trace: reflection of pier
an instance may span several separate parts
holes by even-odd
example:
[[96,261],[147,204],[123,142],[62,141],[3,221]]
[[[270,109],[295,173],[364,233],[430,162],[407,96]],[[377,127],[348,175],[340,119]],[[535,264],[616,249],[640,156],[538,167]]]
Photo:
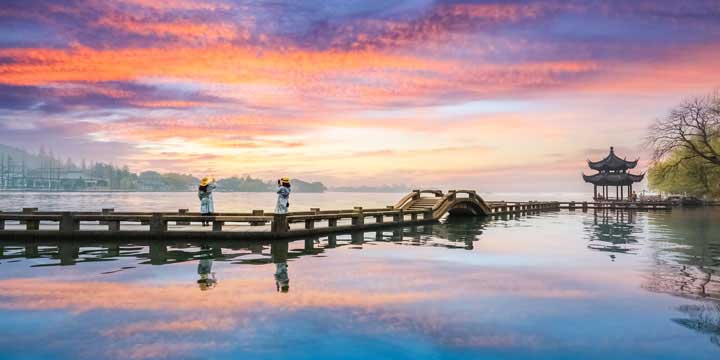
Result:
[[[485,221],[469,219],[449,221],[445,226],[427,225],[399,227],[367,232],[358,231],[347,234],[333,234],[322,237],[310,237],[293,241],[279,240],[268,242],[234,241],[195,241],[146,239],[126,242],[98,241],[45,241],[41,240],[21,241],[5,241],[0,248],[0,262],[10,261],[25,258],[43,258],[48,261],[29,265],[33,267],[64,266],[72,265],[81,266],[85,263],[105,261],[112,261],[118,258],[130,258],[137,259],[139,265],[162,265],[194,261],[198,262],[198,272],[200,279],[195,278],[201,290],[210,290],[220,282],[222,273],[216,280],[212,262],[225,262],[244,265],[274,265],[273,274],[277,290],[281,292],[289,292],[291,282],[291,262],[302,257],[319,255],[330,249],[342,247],[361,247],[370,243],[389,242],[406,246],[421,246],[436,247],[441,246],[452,249],[473,249],[472,244],[482,232]],[[107,272],[112,273],[124,271],[136,267],[130,266]],[[454,229],[447,233],[446,226]],[[444,236],[448,236],[449,240],[440,240]]]
[[[74,265],[85,262],[106,261],[119,257],[128,257],[140,259],[140,264],[159,265],[189,261],[209,257],[219,261],[230,261],[237,264],[267,264],[274,260],[270,257],[245,259],[244,255],[264,255],[267,250],[282,244],[287,248],[289,244],[293,244],[289,254],[272,257],[290,260],[304,256],[318,255],[329,249],[345,246],[360,246],[368,243],[391,242],[403,245],[442,247],[457,249],[470,248],[472,243],[482,232],[485,221],[467,219],[447,222],[444,226],[426,225],[397,227],[374,231],[359,231],[343,234],[333,234],[321,237],[309,237],[292,241],[282,240],[267,242],[241,241],[207,241],[140,239],[129,241],[75,241],[33,240],[4,241],[0,249],[0,260],[6,260],[28,258],[41,258],[58,259],[59,263],[34,265],[41,266]],[[448,226],[455,230],[444,229]],[[448,239],[440,241],[444,236]]]
[[[102,212],[43,212],[29,208],[19,212],[0,212],[0,239],[34,239],[45,237],[72,239],[129,238],[181,239],[189,237],[200,240],[264,240],[284,238],[298,238],[370,230],[408,225],[417,226],[437,222],[446,216],[517,216],[537,212],[558,210],[558,202],[485,202],[475,191],[463,190],[451,190],[446,194],[437,190],[415,190],[401,199],[396,205],[383,208],[365,209],[358,207],[348,210],[326,210],[314,209],[286,214],[266,214],[261,209],[248,213],[220,213],[209,216],[181,211],[174,213],[119,213],[107,208]],[[211,231],[206,231],[197,224],[208,222],[213,224]]]
[[615,200],[611,200],[609,201],[596,201],[592,202],[582,201],[558,202],[558,207],[561,209],[586,211],[590,209],[614,210],[639,211],[648,211],[652,210],[665,211],[672,211],[672,204],[665,202],[653,202],[637,201]]

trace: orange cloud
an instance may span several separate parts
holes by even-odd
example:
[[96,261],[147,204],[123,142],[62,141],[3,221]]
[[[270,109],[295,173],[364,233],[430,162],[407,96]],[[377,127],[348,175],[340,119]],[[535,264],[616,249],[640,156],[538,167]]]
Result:
[[157,10],[166,10],[170,9],[177,10],[208,10],[212,11],[219,10],[229,10],[232,8],[232,4],[222,1],[211,1],[189,0],[164,0],[160,1],[150,0],[119,0],[118,3],[134,5]]
[[[240,37],[242,33],[232,24],[221,22],[200,23],[184,20],[168,22],[156,22],[152,19],[148,20],[131,16],[108,16],[98,20],[94,25],[97,26],[107,27],[113,30],[142,35],[168,36],[178,38],[182,41],[189,41],[198,39],[211,41],[226,40],[234,40]],[[244,36],[248,36],[246,31]]]
[[[287,309],[307,307],[374,307],[393,303],[400,304],[447,297],[449,294],[409,291],[390,293],[332,292],[321,289],[303,292],[287,298],[279,297],[274,293],[267,291],[268,287],[266,282],[243,280],[224,280],[222,285],[213,290],[213,295],[210,299],[196,288],[185,285],[150,286],[135,284],[127,284],[96,282],[62,282],[40,279],[16,279],[0,281],[0,288],[4,289],[3,294],[8,300],[0,304],[0,308],[37,310],[48,309],[65,309],[77,312],[84,312],[97,309],[174,311],[195,311],[199,303],[221,312],[248,309],[257,304]],[[243,296],[238,296],[234,289],[243,289]],[[187,326],[186,322],[175,326]]]

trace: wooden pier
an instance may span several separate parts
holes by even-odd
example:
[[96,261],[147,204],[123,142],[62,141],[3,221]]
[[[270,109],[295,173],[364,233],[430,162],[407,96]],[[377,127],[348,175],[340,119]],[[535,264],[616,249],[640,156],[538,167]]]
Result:
[[[0,212],[0,240],[37,239],[110,239],[125,238],[140,239],[147,238],[217,240],[266,240],[326,235],[401,226],[412,226],[437,222],[447,216],[518,216],[546,211],[599,209],[629,211],[672,210],[672,205],[665,202],[639,202],[617,201],[583,202],[523,202],[485,201],[473,190],[451,190],[446,193],[438,190],[415,190],[402,198],[397,204],[383,208],[357,208],[341,210],[322,210],[318,208],[281,214],[265,213],[262,209],[246,213],[217,213],[207,217],[181,208],[176,212],[115,212],[112,208],[96,212],[47,212],[34,208],[27,208],[17,212]],[[210,223],[209,227],[199,226],[204,222]]]
[[661,210],[669,211],[672,210],[672,204],[665,202],[641,202],[619,201],[606,201],[590,202],[584,201],[580,202],[573,201],[569,202],[558,202],[559,209],[576,210],[601,209],[612,210],[633,210],[638,211]]
[[[207,217],[181,208],[178,212],[152,213],[117,212],[112,209],[104,209],[99,212],[45,212],[35,208],[27,208],[20,212],[0,212],[0,239],[70,238],[75,239],[130,238],[182,238],[232,240],[266,240],[323,235],[406,225],[418,225],[437,222],[447,215],[460,216],[517,216],[533,213],[559,210],[559,202],[486,202],[472,190],[451,190],[446,193],[438,190],[414,190],[399,201],[396,205],[371,209],[359,207],[343,210],[321,210],[317,208],[285,214],[275,214],[257,210],[247,213],[217,213]],[[211,223],[211,227],[200,227],[201,222]]]

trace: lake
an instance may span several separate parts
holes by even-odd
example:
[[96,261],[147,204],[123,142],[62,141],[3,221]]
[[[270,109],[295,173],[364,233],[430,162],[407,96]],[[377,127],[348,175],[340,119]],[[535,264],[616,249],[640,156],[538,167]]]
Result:
[[[439,224],[271,243],[197,243],[190,240],[170,243],[0,243],[0,359],[196,359],[238,359],[718,359],[720,353],[720,208],[663,212],[603,212],[559,211],[506,219],[448,218]],[[111,206],[117,210],[168,211],[196,206],[197,198],[191,193],[33,194],[1,194],[0,211],[34,206],[47,210],[94,210]],[[325,209],[392,205],[403,194],[294,194],[291,203],[297,210],[316,206]],[[272,210],[274,195],[219,193],[216,200],[222,211]],[[547,200],[537,195],[502,194],[505,200]]]

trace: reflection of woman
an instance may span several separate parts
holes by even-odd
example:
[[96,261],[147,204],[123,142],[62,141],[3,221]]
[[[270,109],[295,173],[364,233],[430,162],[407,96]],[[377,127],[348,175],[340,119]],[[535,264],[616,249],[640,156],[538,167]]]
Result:
[[288,254],[288,242],[282,241],[271,243],[271,254],[273,262],[276,264],[276,270],[274,275],[277,291],[285,293],[289,292],[289,280],[287,260]]
[[[197,282],[200,290],[205,291],[211,289],[215,287],[217,283],[214,272],[212,272],[213,262],[213,258],[206,258],[199,260],[197,273],[200,275],[200,279]],[[203,247],[203,249],[207,249],[207,247]]]
[[289,285],[288,266],[286,262],[284,263],[276,263],[276,271],[274,276],[276,281],[276,285],[277,291],[281,291],[281,292],[285,293],[289,292]]
[[[200,212],[203,216],[207,216],[211,215],[214,211],[214,202],[212,194],[214,189],[216,188],[215,181],[213,178],[204,177],[202,180],[198,188],[198,196],[201,204],[200,208]],[[208,226],[207,222],[203,220],[203,226]]]
[[285,177],[278,180],[278,187],[277,191],[278,197],[275,212],[277,214],[287,214],[289,206],[289,196],[291,191],[291,187],[289,178]]

